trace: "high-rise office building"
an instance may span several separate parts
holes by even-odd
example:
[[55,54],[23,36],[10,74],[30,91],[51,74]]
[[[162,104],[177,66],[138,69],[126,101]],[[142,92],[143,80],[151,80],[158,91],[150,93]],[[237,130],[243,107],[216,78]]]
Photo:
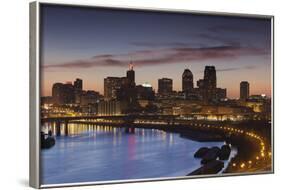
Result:
[[225,88],[217,88],[217,81],[216,74],[216,70],[214,66],[206,66],[204,72],[204,78],[197,81],[197,87],[199,88],[194,88],[192,92],[192,96],[193,94],[198,99],[202,100],[207,104],[212,102],[216,102],[226,98],[227,96],[227,89]]
[[82,90],[83,88],[83,83],[82,79],[77,78],[74,82],[74,89],[78,90]]
[[81,103],[81,99],[83,87],[83,83],[82,79],[77,78],[74,82],[74,83],[73,87],[74,85],[75,102],[76,104],[80,104]]
[[137,99],[142,100],[154,100],[155,96],[155,93],[151,85],[146,83],[145,84],[139,85],[136,86],[137,95]]
[[108,77],[104,79],[104,96],[105,100],[112,100],[117,98],[117,91],[124,85],[128,83],[128,81],[127,77]]
[[216,89],[217,85],[216,80],[216,70],[214,66],[205,66],[204,75],[204,82],[203,87],[204,85],[203,95],[203,99],[205,103],[209,103],[208,102],[216,99]]
[[188,69],[185,69],[182,76],[182,91],[187,92],[193,89],[194,87],[193,80],[193,76],[192,72]]
[[74,92],[74,88],[72,84],[70,83],[62,84],[64,83],[54,83],[52,89],[52,96],[55,104],[69,104],[74,103],[74,97],[75,99]]
[[54,85],[53,83],[52,90],[52,94],[53,100],[55,104],[61,104],[63,101],[63,85],[65,84],[61,83],[55,83]]
[[240,98],[241,100],[245,100],[249,98],[249,92],[250,94],[249,90],[250,86],[249,82],[245,81],[242,81],[240,84]]
[[70,104],[74,103],[75,99],[75,94],[74,87],[71,82],[66,82],[68,83],[64,84],[64,95],[65,95],[64,99],[64,103],[66,104]]
[[168,94],[172,93],[173,89],[173,83],[172,79],[166,78],[161,78],[163,79],[158,79],[158,93],[161,94]]
[[104,79],[104,96],[105,100],[111,100],[122,99],[122,100],[128,96],[135,96],[135,94],[130,92],[136,91],[134,90],[135,86],[135,72],[133,69],[133,65],[131,62],[129,65],[129,69],[126,74],[126,77],[108,77]]
[[133,65],[131,62],[129,65],[129,70],[127,71],[127,75],[126,76],[128,79],[129,84],[131,87],[135,86],[135,71],[133,69]]
[[215,66],[205,66],[204,75],[204,84],[205,88],[210,89],[215,89],[217,87],[216,76],[216,71]]

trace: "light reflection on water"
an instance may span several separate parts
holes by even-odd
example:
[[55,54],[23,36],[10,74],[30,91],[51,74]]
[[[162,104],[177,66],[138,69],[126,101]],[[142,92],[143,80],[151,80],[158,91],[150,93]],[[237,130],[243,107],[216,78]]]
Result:
[[[61,136],[56,138],[56,145],[50,149],[42,150],[41,154],[42,166],[42,180],[43,184],[52,184],[95,181],[118,180],[147,178],[184,176],[200,166],[200,160],[194,159],[193,155],[200,147],[207,146],[221,146],[224,142],[206,142],[202,143],[179,137],[179,134],[168,133],[154,129],[138,129],[127,131],[123,128],[117,128],[106,126],[79,124],[68,124],[68,136],[64,136],[62,124]],[[52,130],[55,136],[55,124],[48,123],[41,127],[44,131]]]

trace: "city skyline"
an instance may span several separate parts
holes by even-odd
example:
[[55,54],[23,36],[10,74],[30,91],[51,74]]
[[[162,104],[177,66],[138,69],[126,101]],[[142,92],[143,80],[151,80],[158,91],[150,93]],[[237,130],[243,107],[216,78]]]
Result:
[[[54,85],[58,83],[67,84],[72,84],[74,87],[76,82],[77,84],[77,80],[82,82],[83,80],[83,87],[82,89],[82,84],[80,84],[81,86],[81,90],[90,91],[95,91],[102,95],[104,95],[104,91],[99,91],[95,89],[90,89],[84,88],[84,83],[85,81],[81,78],[78,77],[71,80],[65,81],[56,81],[56,82],[52,84],[51,91],[50,95],[47,96],[52,96],[52,89]],[[183,91],[183,86],[180,87],[182,88],[178,90],[174,89],[174,80],[172,79],[167,77],[163,77],[158,79],[157,80],[157,87],[155,87],[148,82],[147,82],[140,84],[136,83],[135,85],[140,85],[147,86],[147,85],[151,86],[155,93],[159,93],[159,80],[167,79],[169,80],[171,79],[172,81],[172,86],[171,84],[172,91],[181,92]],[[248,96],[253,95],[265,95],[269,97],[271,97],[271,95],[268,96],[267,94],[263,93],[258,94],[252,93],[251,88],[249,88]],[[241,99],[241,83],[247,82],[248,83],[250,82],[246,81],[240,81],[239,83],[239,97],[233,99],[239,99],[240,96]],[[199,88],[198,84],[197,83],[204,79],[199,79],[197,81],[193,81],[193,88]],[[103,79],[112,78],[120,78],[120,79],[125,76],[108,76],[105,78]],[[131,62],[128,66],[128,70],[127,71],[133,70],[134,65]],[[227,98],[232,98],[228,96],[227,90],[229,89],[222,87],[226,89],[226,92]],[[104,79],[103,82],[102,86],[104,87]],[[181,77],[181,81],[183,81],[182,75]],[[219,81],[217,81],[215,82],[219,84]],[[206,65],[205,70],[206,68],[206,67],[210,67]],[[186,72],[186,70],[183,71]],[[125,75],[125,70],[124,73]],[[76,81],[73,80],[75,79]],[[203,76],[201,77],[203,78]]]
[[[217,70],[218,87],[227,88],[228,98],[239,98],[239,86],[241,81],[248,81],[251,85],[251,94],[265,94],[271,97],[271,47],[270,43],[271,35],[271,29],[270,20],[253,18],[247,18],[218,16],[208,17],[204,15],[199,15],[175,13],[160,13],[154,12],[89,9],[78,7],[62,7],[49,5],[42,8],[42,29],[43,33],[41,41],[42,47],[42,57],[41,61],[42,71],[42,95],[47,96],[51,95],[52,84],[56,82],[64,82],[79,78],[83,79],[84,89],[98,91],[103,94],[103,79],[109,76],[123,77],[131,60],[135,66],[137,84],[150,83],[156,92],[158,88],[158,78],[173,78],[173,90],[180,91],[182,87],[181,82],[182,73],[186,69],[190,69],[194,77],[194,87],[197,80],[203,77],[204,65],[214,65]],[[138,25],[133,24],[136,19]],[[114,19],[110,16],[114,14]]]

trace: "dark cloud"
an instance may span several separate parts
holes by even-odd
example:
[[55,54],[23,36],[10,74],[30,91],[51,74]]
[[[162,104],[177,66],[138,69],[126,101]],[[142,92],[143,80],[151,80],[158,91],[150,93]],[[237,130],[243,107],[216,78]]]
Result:
[[100,54],[102,55],[97,55],[93,56],[94,60],[95,58],[99,59],[97,58],[105,59],[103,58],[108,59],[113,57],[113,55],[109,54]]
[[206,40],[206,39],[210,41],[217,42],[221,44],[235,46],[241,46],[241,43],[236,40],[231,40],[228,38],[226,38],[220,35],[216,34],[212,34],[208,33],[209,34],[203,33],[199,34],[198,33],[198,37],[203,39]]
[[246,67],[241,67],[237,68],[239,67],[233,68],[226,68],[216,69],[217,72],[221,72],[232,71],[241,70],[245,70],[254,69],[258,67],[256,66],[244,66]]
[[197,43],[193,43],[177,42],[132,42],[131,45],[132,45],[140,47],[156,48],[163,47],[199,47],[205,45],[203,44]]
[[216,25],[211,27],[210,28],[209,26],[208,31],[216,33],[231,32],[253,32],[257,29],[256,28],[252,26],[254,25],[245,26],[247,25],[240,26],[236,25],[235,26],[225,25]]
[[225,60],[234,59],[241,56],[254,55],[266,55],[267,53],[263,49],[247,47],[242,47],[239,45],[220,45],[222,46],[198,47],[184,47],[164,48],[144,50],[126,53],[127,54],[104,54],[91,57],[93,58],[83,60],[79,60],[52,65],[45,65],[45,68],[87,68],[99,66],[109,66],[120,67],[127,66],[130,61],[133,61],[135,65],[140,66],[148,66],[162,64],[185,63],[192,61],[201,61],[215,59],[223,59]]

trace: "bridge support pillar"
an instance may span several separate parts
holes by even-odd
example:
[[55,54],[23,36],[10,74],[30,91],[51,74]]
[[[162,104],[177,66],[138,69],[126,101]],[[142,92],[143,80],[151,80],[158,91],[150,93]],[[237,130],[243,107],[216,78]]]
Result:
[[68,136],[68,121],[65,121],[64,134],[66,136]]
[[61,136],[61,125],[60,121],[56,121],[55,126],[56,132],[56,136]]

